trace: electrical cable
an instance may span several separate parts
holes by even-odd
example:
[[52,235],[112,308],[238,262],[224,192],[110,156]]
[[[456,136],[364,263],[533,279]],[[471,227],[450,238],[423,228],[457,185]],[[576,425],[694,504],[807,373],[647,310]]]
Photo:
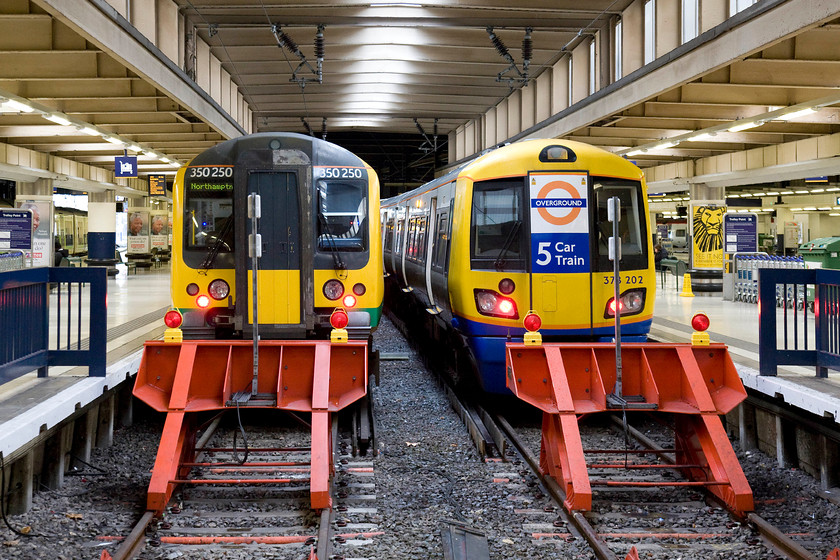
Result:
[[237,432],[234,430],[233,445],[233,456],[235,461],[239,464],[244,464],[247,460],[249,452],[247,437],[241,420],[239,403],[237,400],[236,406],[238,426],[242,437],[244,448],[244,457],[240,460],[238,456],[237,443]]

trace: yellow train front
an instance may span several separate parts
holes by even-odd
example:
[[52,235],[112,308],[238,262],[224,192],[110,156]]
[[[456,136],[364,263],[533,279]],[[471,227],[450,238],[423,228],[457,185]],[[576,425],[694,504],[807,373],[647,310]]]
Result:
[[543,341],[610,341],[615,335],[613,267],[607,253],[613,224],[607,221],[607,199],[617,197],[621,200],[620,233],[622,240],[620,291],[621,332],[623,341],[646,341],[652,318],[655,286],[646,188],[641,171],[632,163],[606,151],[577,142],[548,139],[524,141],[496,149],[422,187],[383,202],[384,252],[389,297],[397,315],[412,316],[411,322],[425,324],[427,334],[451,347],[460,372],[473,369],[484,392],[507,393],[505,378],[505,341],[522,339],[526,331],[523,322],[530,310],[540,317]]
[[168,326],[180,326],[185,339],[246,338],[252,335],[254,310],[253,262],[249,255],[248,239],[254,225],[248,214],[247,199],[250,194],[260,195],[261,214],[256,231],[261,237],[261,255],[258,260],[256,306],[259,336],[268,339],[328,338],[329,318],[336,307],[346,310],[350,338],[367,338],[379,322],[382,303],[382,265],[378,216],[379,186],[375,172],[354,154],[326,141],[298,134],[265,133],[236,138],[205,151],[178,172],[174,187],[172,281],[173,310],[167,317]]

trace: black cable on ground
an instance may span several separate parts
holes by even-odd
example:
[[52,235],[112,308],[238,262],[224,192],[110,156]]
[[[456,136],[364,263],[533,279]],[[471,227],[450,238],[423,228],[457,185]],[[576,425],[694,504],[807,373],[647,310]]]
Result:
[[240,464],[244,464],[247,460],[249,453],[247,438],[241,419],[239,403],[238,400],[236,406],[238,424],[240,432],[241,433],[244,446],[244,456],[241,460],[238,458],[237,443],[237,434],[234,430],[233,445],[233,456],[235,461]]

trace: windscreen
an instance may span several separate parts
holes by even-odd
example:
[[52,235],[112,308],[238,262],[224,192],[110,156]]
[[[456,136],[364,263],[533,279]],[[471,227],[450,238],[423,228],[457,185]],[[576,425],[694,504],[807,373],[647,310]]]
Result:
[[365,251],[367,247],[366,219],[367,215],[367,198],[364,182],[318,180],[318,223],[317,228],[318,250],[323,252],[338,251]]
[[608,221],[607,202],[611,197],[618,197],[620,201],[619,237],[621,238],[621,269],[626,270],[642,269],[648,267],[648,234],[646,226],[641,186],[639,182],[608,178],[592,177],[596,206],[593,231],[597,232],[597,243],[593,244],[596,254],[599,271],[612,271],[612,264],[608,257],[608,240],[612,235],[613,223]]

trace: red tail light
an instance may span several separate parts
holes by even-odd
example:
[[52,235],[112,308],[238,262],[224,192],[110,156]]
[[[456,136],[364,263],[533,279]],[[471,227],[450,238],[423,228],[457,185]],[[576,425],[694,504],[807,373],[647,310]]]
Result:
[[342,309],[337,309],[331,314],[330,319],[330,323],[333,328],[338,329],[342,329],[346,327],[349,322],[349,318],[346,312]]
[[180,312],[176,310],[170,310],[165,313],[164,320],[165,324],[170,328],[177,328],[181,325],[183,320],[182,316]]

